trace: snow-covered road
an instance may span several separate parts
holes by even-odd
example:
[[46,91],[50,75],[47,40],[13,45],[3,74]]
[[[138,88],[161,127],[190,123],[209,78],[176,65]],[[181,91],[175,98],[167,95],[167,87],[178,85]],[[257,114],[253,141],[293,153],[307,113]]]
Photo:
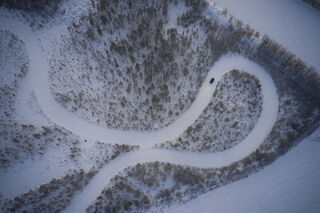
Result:
[[[139,145],[140,149],[120,157],[105,165],[80,194],[76,196],[71,204],[66,210],[66,212],[83,212],[95,199],[101,192],[110,179],[126,167],[134,165],[139,162],[158,161],[208,168],[220,167],[229,165],[234,162],[238,161],[247,156],[261,145],[271,130],[276,120],[278,109],[278,97],[275,85],[271,77],[258,65],[239,55],[226,55],[216,62],[209,72],[206,79],[200,89],[197,97],[191,107],[176,121],[167,127],[157,131],[149,132],[123,131],[111,129],[106,129],[84,120],[69,112],[55,101],[50,91],[49,86],[48,74],[49,66],[45,57],[41,49],[41,46],[31,29],[21,22],[9,18],[1,17],[0,22],[0,29],[9,31],[15,34],[25,43],[30,62],[31,79],[34,92],[43,111],[50,120],[80,136],[89,139],[102,141],[110,143],[120,143],[134,145]],[[166,141],[178,136],[197,119],[208,104],[212,96],[218,82],[224,74],[233,69],[240,69],[252,74],[257,77],[260,82],[263,96],[263,103],[261,115],[253,129],[242,142],[232,148],[219,153],[210,154],[185,152],[180,152],[151,148],[157,143]],[[213,85],[209,84],[210,78],[215,78],[215,82]]]
[[[122,156],[116,159],[112,162],[104,166],[83,191],[82,193],[75,197],[71,205],[67,208],[65,212],[83,212],[99,195],[111,178],[127,167],[140,163],[154,161],[166,162],[203,168],[213,168],[226,166],[232,163],[240,160],[247,156],[261,145],[271,130],[276,120],[278,109],[278,98],[275,86],[270,76],[258,65],[239,55],[229,55],[220,59],[210,70],[204,82],[194,103],[182,117],[173,124],[159,131],[153,132],[148,133],[148,137],[154,133],[154,138],[151,137],[148,141],[141,143],[141,149]],[[217,83],[213,85],[209,84],[210,78],[215,78],[215,82],[218,82],[223,75],[233,69],[238,69],[243,70],[256,76],[260,80],[263,97],[263,103],[261,115],[253,129],[242,142],[235,146],[222,152],[214,153],[205,153],[181,152],[151,148],[145,145],[149,142],[152,144],[167,140],[182,133],[184,129],[191,125],[207,105],[214,92]],[[168,133],[168,138],[163,134]],[[157,136],[158,132],[162,136]],[[184,126],[183,130],[180,126]]]
[[205,81],[200,89],[197,97],[189,109],[177,120],[172,124],[160,130],[149,132],[127,131],[103,128],[78,117],[74,114],[69,112],[55,101],[50,91],[48,77],[49,66],[41,48],[40,44],[29,27],[18,21],[8,18],[2,17],[0,23],[0,29],[8,30],[18,36],[25,43],[30,62],[30,66],[32,85],[39,103],[43,111],[49,119],[82,137],[105,142],[110,143],[137,145],[141,147],[151,147],[157,143],[163,142],[174,138],[178,136],[184,131],[197,119],[208,104],[212,96],[217,84],[209,84],[210,78],[214,78],[217,83],[223,75],[233,69],[238,69],[243,70],[256,76],[261,83],[263,96],[263,110],[255,128],[250,135],[258,135],[262,136],[264,132],[268,133],[271,129],[276,118],[278,107],[278,98],[275,86],[270,76],[258,65],[239,55],[228,55],[221,58],[210,70]]

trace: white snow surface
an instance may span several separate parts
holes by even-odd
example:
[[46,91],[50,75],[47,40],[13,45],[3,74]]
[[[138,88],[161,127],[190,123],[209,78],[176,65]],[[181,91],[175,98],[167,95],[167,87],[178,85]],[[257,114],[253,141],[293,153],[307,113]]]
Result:
[[170,4],[168,8],[168,16],[169,18],[168,22],[164,27],[164,29],[165,33],[168,29],[173,28],[177,28],[177,30],[180,34],[183,30],[183,27],[178,25],[177,23],[178,17],[182,15],[182,14],[186,12],[191,8],[186,7],[184,3],[180,1],[177,5],[174,5]]
[[254,29],[262,33],[267,35],[286,48],[304,61],[310,66],[314,66],[320,75],[320,62],[319,58],[320,52],[320,44],[319,40],[320,36],[320,12],[314,8],[300,0],[243,0],[239,1],[233,0],[206,0],[209,2],[217,3],[220,7],[225,8],[233,15],[244,23],[249,25]]
[[21,122],[19,123],[29,124],[46,125],[50,125],[50,122],[43,113],[41,108],[38,103],[32,88],[32,83],[30,74],[29,71],[21,83],[18,91],[15,103],[15,109],[14,118],[15,120]]
[[64,150],[58,149],[50,149],[44,156],[34,159],[29,159],[25,161],[21,164],[16,164],[14,168],[10,168],[8,172],[0,172],[0,179],[1,181],[0,186],[1,192],[5,198],[13,198],[20,195],[21,193],[25,193],[29,190],[34,189],[42,184],[47,183],[53,178],[57,178],[62,177],[70,170],[78,169],[74,162],[70,161],[68,155],[66,155]]
[[14,167],[10,168],[6,171],[0,171],[0,194],[6,198],[13,198],[38,187],[42,184],[50,182],[54,178],[58,179],[66,175],[70,171],[83,169],[86,173],[95,166],[97,166],[96,158],[93,157],[99,154],[95,145],[94,141],[87,141],[87,143],[81,144],[81,156],[75,161],[70,160],[70,149],[64,146],[56,147],[50,147],[46,153],[42,156],[38,156],[32,159],[25,160],[24,162],[17,164]]
[[299,213],[303,212],[310,213],[320,212],[320,136],[320,127],[313,134],[305,139],[296,147],[285,155],[281,157],[274,163],[268,166],[261,171],[247,178],[227,185],[202,195],[191,201],[183,205],[176,205],[163,212],[169,213],[192,213],[196,212],[209,213],[215,212],[216,213],[246,213],[250,212],[269,213]]

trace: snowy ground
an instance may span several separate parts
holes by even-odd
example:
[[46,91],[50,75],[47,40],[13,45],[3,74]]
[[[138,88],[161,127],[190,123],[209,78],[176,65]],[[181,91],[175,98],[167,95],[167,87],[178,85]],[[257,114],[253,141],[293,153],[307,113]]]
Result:
[[[141,162],[160,161],[206,168],[212,168],[225,166],[242,159],[258,148],[270,132],[277,118],[279,102],[276,88],[272,79],[263,68],[248,59],[238,55],[226,55],[216,62],[205,79],[197,97],[190,108],[181,117],[168,127],[152,132],[118,131],[102,128],[94,124],[79,118],[67,111],[55,101],[50,92],[47,72],[49,67],[36,35],[25,25],[13,19],[1,17],[0,22],[0,29],[8,30],[13,33],[25,43],[30,62],[30,72],[21,87],[19,107],[25,103],[31,105],[22,97],[27,96],[37,100],[40,107],[39,116],[45,114],[49,120],[63,127],[77,135],[84,141],[92,142],[96,140],[113,143],[121,143],[135,145],[139,145],[140,149],[127,154],[115,159],[103,167],[82,192],[76,196],[65,212],[80,212],[85,210],[97,197],[110,179],[127,167]],[[208,104],[217,84],[212,85],[208,83],[212,77],[218,82],[224,74],[233,69],[244,70],[255,76],[261,84],[261,91],[263,95],[263,104],[261,114],[255,126],[245,139],[230,149],[216,154],[185,153],[152,148],[155,144],[178,136],[185,130],[194,123]],[[260,199],[258,191],[270,189],[270,199],[267,203],[257,202],[243,206],[243,201],[237,197],[239,206],[236,210],[257,211],[259,206],[270,205],[268,210],[273,211],[283,208],[288,199],[298,199],[299,194],[295,194],[294,187],[289,186],[290,181],[297,186],[296,191],[306,191],[310,190],[309,199],[296,202],[299,207],[309,203],[312,208],[319,208],[318,201],[319,190],[315,190],[320,173],[316,171],[320,162],[317,153],[320,149],[319,143],[309,142],[299,146],[286,156],[261,172],[249,178],[227,186],[208,195],[210,197],[208,202],[212,203],[211,197],[225,198],[222,202],[230,207],[234,206],[226,203],[228,199],[236,197],[230,197],[230,192],[246,200],[256,194]],[[0,178],[3,180],[1,188],[7,196],[13,196],[38,185],[43,181],[47,182],[55,175],[62,176],[65,172],[53,174],[56,168],[44,175],[47,167],[51,163],[50,159],[56,159],[58,154],[53,151],[48,153],[42,158],[19,165],[14,168],[17,172],[7,173]],[[287,163],[297,159],[296,165],[301,166],[308,164],[303,171],[314,176],[296,175],[297,167]],[[248,193],[246,198],[242,193],[246,193],[243,187],[252,186],[252,182],[255,182],[255,178],[262,179],[258,188]],[[28,122],[32,122],[32,113],[21,108],[17,110],[23,119]],[[14,178],[24,184],[17,184],[18,189],[12,190],[15,186],[9,181]],[[36,119],[38,123],[48,123],[47,118],[41,116],[41,119]],[[309,153],[305,158],[298,158],[305,152]],[[32,178],[33,173],[38,174],[41,178]],[[90,150],[90,146],[83,145],[84,150]],[[65,165],[66,169],[75,167],[73,165]],[[312,140],[319,141],[319,132],[318,135]],[[30,174],[29,178],[23,179],[25,174]],[[275,191],[279,200],[273,198]],[[5,188],[6,183],[10,183],[9,188]],[[220,203],[216,207],[226,207]],[[265,184],[271,184],[267,189]],[[306,186],[306,188],[297,188],[300,186]],[[25,113],[29,116],[23,118]],[[230,209],[233,213],[236,209]],[[97,149],[92,149],[93,153]],[[89,154],[84,151],[84,155]],[[265,192],[261,196],[266,196]],[[203,202],[207,201],[205,197]],[[312,57],[308,58],[312,61]]]
[[[99,194],[105,185],[98,184],[106,180],[105,174],[108,174],[110,179],[121,169],[138,162],[146,162],[152,160],[163,160],[175,163],[204,167],[213,166],[224,166],[241,159],[249,154],[259,146],[264,140],[271,130],[277,116],[278,106],[278,99],[275,86],[270,76],[258,65],[239,55],[228,55],[222,58],[213,66],[204,82],[196,99],[192,105],[181,118],[171,125],[161,130],[149,133],[142,133],[126,131],[117,131],[104,129],[74,116],[56,103],[50,93],[47,74],[48,66],[39,45],[33,35],[32,31],[21,23],[14,20],[3,18],[0,23],[0,27],[14,33],[19,37],[24,39],[30,62],[31,82],[37,98],[41,107],[48,118],[76,134],[86,138],[94,137],[95,140],[100,139],[105,140],[107,139],[114,143],[120,142],[132,144],[139,144],[140,146],[149,147],[153,144],[170,139],[178,135],[194,122],[208,104],[216,87],[216,84],[209,84],[210,78],[215,78],[217,82],[221,79],[224,74],[234,69],[246,70],[249,73],[255,75],[261,84],[261,89],[263,96],[263,105],[261,115],[256,125],[246,138],[239,144],[228,150],[212,155],[201,155],[193,153],[177,153],[165,150],[139,150],[115,161],[110,165],[102,169],[91,183],[74,201],[67,211],[75,208],[82,212],[95,198]],[[91,199],[87,199],[89,195]]]
[[239,1],[231,0],[206,0],[208,1],[217,3],[220,7],[225,8],[234,16],[261,33],[266,34],[303,60],[309,65],[314,66],[320,73],[320,62],[319,58],[320,52],[320,42],[318,42],[320,35],[320,30],[319,26],[320,18],[320,12],[314,8],[300,0],[284,0],[280,1],[276,0],[243,0]]
[[320,211],[320,129],[317,129],[314,133],[302,141],[299,145],[282,157],[277,160],[277,161],[260,172],[240,181],[235,182],[203,195],[181,206],[175,206],[165,211],[169,213],[191,213],[196,212],[209,213],[213,212],[218,213],[233,213],[258,212],[265,213],[276,212],[287,213],[285,212],[295,213],[306,212],[311,213]]

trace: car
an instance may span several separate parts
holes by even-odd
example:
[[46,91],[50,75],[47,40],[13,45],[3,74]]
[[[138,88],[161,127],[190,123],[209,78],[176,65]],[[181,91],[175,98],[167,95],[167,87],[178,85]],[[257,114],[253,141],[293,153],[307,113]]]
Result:
[[215,79],[213,78],[211,78],[210,83],[211,84],[213,84]]

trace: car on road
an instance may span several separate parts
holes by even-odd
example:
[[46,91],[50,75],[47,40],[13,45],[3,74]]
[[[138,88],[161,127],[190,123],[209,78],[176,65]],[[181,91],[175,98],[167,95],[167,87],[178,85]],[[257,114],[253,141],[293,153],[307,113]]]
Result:
[[213,78],[211,78],[210,83],[211,84],[213,84],[215,79]]

